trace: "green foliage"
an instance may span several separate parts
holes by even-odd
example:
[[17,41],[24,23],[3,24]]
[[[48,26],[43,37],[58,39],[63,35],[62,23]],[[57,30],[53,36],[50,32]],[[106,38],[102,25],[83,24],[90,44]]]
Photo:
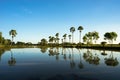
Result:
[[[16,37],[17,34],[16,30],[11,29],[13,30],[9,31],[9,35],[13,36],[12,37],[12,43],[15,36]],[[11,43],[11,45],[12,45],[12,44]]]
[[117,36],[117,33],[115,32],[106,32],[104,35],[104,39],[110,41],[108,42],[113,43],[113,40],[116,40]]
[[43,39],[41,39],[40,45],[44,46],[47,45],[47,41],[44,37]]
[[83,29],[83,27],[81,26],[79,26],[78,29],[80,31],[79,42],[80,44],[81,42],[81,32]]
[[73,34],[75,31],[75,29],[76,28],[72,27],[71,26],[70,31],[72,34],[72,44],[74,40]]
[[96,43],[96,42],[99,38],[99,33],[95,31],[94,32],[90,32],[86,33],[83,37],[83,41],[87,43],[88,45],[88,43],[91,44],[92,44],[94,39],[95,43]]
[[78,29],[80,32],[84,29],[83,28],[82,26],[79,26]]

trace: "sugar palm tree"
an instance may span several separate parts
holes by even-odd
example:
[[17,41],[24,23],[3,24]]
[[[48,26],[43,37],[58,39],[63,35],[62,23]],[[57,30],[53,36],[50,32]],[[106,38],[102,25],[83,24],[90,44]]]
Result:
[[59,38],[59,33],[56,33],[55,35],[56,37],[56,41],[57,39],[56,43],[59,43],[59,39],[58,36]]
[[66,42],[66,38],[67,34],[65,34],[63,35],[64,39],[64,42]]
[[71,35],[68,35],[69,39],[69,44],[71,41]]
[[81,33],[83,29],[83,27],[81,26],[79,26],[78,29],[80,33],[79,39],[79,43],[81,43]]
[[74,41],[74,37],[73,33],[75,32],[75,29],[76,28],[72,27],[71,26],[70,31],[72,34],[72,44]]
[[12,45],[14,38],[14,36],[15,38],[17,34],[16,30],[11,29],[13,30],[9,31],[9,35],[12,36],[12,41],[11,45]]

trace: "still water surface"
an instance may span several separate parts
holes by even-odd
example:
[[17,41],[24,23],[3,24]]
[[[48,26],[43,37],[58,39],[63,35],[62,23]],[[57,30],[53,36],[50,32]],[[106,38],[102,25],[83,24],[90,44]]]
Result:
[[120,64],[119,66],[120,60],[120,52],[110,51],[106,51],[89,49],[85,49],[67,48],[47,48],[49,49],[44,48],[40,49],[41,48],[23,48],[21,49],[11,49],[10,51],[0,50],[0,80],[119,80],[120,78]]

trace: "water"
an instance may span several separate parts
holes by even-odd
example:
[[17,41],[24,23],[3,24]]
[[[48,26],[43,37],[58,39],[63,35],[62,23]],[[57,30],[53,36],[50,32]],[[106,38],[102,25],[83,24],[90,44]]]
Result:
[[47,48],[49,49],[44,48],[40,49],[41,48],[23,48],[19,49],[13,49],[5,51],[4,50],[0,50],[0,80],[119,80],[120,78],[119,73],[120,75],[120,64],[119,66],[120,60],[120,52],[110,51],[106,51],[89,49],[85,49],[67,48]]

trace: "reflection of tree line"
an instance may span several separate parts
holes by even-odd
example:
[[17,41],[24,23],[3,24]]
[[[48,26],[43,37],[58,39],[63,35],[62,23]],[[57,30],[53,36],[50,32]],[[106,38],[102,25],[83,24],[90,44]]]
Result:
[[[93,64],[98,65],[100,60],[99,56],[95,53],[96,54],[91,53],[89,49],[88,49],[86,53],[83,54],[83,59],[84,57],[85,61],[91,63],[89,64]],[[113,54],[112,50],[110,56],[105,58],[104,61],[105,59],[105,64],[108,66],[117,66],[119,63],[117,59],[118,58],[114,58]],[[101,55],[105,55],[104,56],[108,54],[105,52],[105,50],[103,50],[103,53],[102,51]]]
[[[75,59],[74,50],[73,48],[62,48],[57,47],[53,48],[49,48],[48,52],[50,53],[47,55],[51,56],[55,56],[56,60],[59,61],[60,60],[60,56],[64,56],[62,58],[65,60],[69,60],[70,62],[70,64],[71,68],[75,68],[76,64],[77,63],[73,60]],[[80,59],[78,66],[80,69],[83,68],[84,68],[84,66],[82,62],[82,56],[84,60],[90,64],[92,64],[99,65],[100,61],[99,55],[95,54],[97,53],[91,53],[93,52],[88,49],[87,50],[87,51],[83,53],[83,56],[80,55],[82,55],[81,50],[82,49],[78,49],[79,53],[79,61]],[[112,50],[109,56],[110,57],[105,57],[105,58],[104,61],[105,59],[105,64],[108,66],[117,66],[119,63],[116,57],[113,56],[113,53]],[[14,66],[16,63],[15,57],[14,56],[12,50],[9,50],[11,54],[11,56],[9,60],[8,61],[9,66]],[[0,60],[1,62],[1,58],[4,53],[6,50],[2,49],[0,49]],[[47,48],[43,47],[45,48],[41,48],[41,52],[44,53],[47,51]],[[107,54],[104,49],[103,52],[100,54],[103,55],[103,53],[107,55]],[[61,48],[61,55],[60,53],[59,49],[60,50]]]
[[[61,57],[65,60],[69,60],[70,62],[70,66],[71,68],[75,68],[76,64],[76,62],[74,60],[75,56],[74,58],[74,52],[73,48],[49,48],[48,52],[50,53],[47,55],[51,56],[55,56],[57,61],[59,61],[60,58],[59,58],[62,54],[63,57]],[[82,55],[81,50],[82,49],[78,49],[79,53],[79,58],[80,62],[79,62],[78,66],[80,69],[84,68],[84,64],[82,62],[82,56],[84,60],[90,64],[99,65],[100,63],[100,59],[98,54],[96,53],[91,53],[93,52],[88,49],[87,50],[87,51],[83,53],[83,56],[80,55]],[[107,57],[103,60],[105,60],[105,64],[108,66],[117,66],[119,63],[117,59],[118,58],[114,58],[112,51],[110,55],[107,59]],[[105,53],[104,49],[102,54],[101,52],[101,55],[105,55],[103,54],[107,55],[107,53]],[[61,55],[60,54],[59,50],[61,49]],[[47,50],[46,48],[45,50]]]

